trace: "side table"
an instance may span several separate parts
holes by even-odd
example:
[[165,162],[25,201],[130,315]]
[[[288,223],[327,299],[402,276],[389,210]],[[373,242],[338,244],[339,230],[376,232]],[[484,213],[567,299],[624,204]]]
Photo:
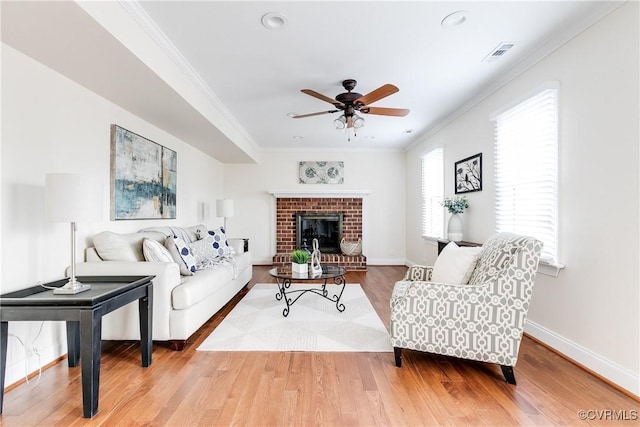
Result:
[[[122,276],[94,277],[86,276],[78,278],[81,282],[91,284],[91,290],[73,295],[54,295],[52,290],[37,286],[0,295],[0,379],[0,412],[2,414],[9,321],[66,321],[66,326],[69,367],[74,367],[81,363],[83,414],[85,418],[92,418],[98,411],[98,402],[100,369],[102,317],[107,314],[135,300],[139,301],[142,366],[147,367],[152,363],[152,314],[153,292],[152,280],[155,276]],[[60,287],[66,283],[68,279],[64,279],[44,285],[48,287]]]
[[[475,247],[482,246],[482,244],[480,243],[471,242],[467,241],[457,241],[453,243],[455,243],[460,247]],[[444,248],[451,241],[443,239],[439,239],[438,241],[437,239],[438,247],[438,255],[441,253]]]

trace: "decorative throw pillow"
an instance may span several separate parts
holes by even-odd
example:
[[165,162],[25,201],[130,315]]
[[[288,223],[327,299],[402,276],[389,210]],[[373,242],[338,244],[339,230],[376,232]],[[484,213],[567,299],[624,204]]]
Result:
[[435,261],[431,278],[432,282],[451,284],[467,284],[472,273],[475,268],[482,247],[458,247],[454,242],[450,242],[442,251]]
[[[165,246],[171,255],[174,262],[178,264],[180,270],[180,274],[184,276],[188,276],[192,275],[195,270],[191,271],[185,262],[180,253],[178,249],[178,244],[173,236],[168,236],[165,241]],[[183,245],[184,245],[184,241],[180,239]]]
[[199,239],[207,241],[217,253],[217,256],[224,256],[230,254],[230,247],[227,241],[224,229],[222,226],[214,230],[205,230],[201,228],[197,229],[196,233]]
[[196,270],[196,260],[188,244],[182,239],[178,237],[173,236],[174,241],[179,254],[187,268],[193,274]]
[[151,262],[175,262],[174,261],[168,249],[158,242],[154,240],[150,239],[144,239],[143,244],[143,253],[145,257],[146,261]]
[[512,234],[508,233],[498,233],[483,245],[483,252],[481,257],[478,262],[477,266],[469,280],[469,284],[475,285],[495,280],[502,272],[512,260],[515,253],[522,247],[524,238],[514,238]]
[[194,257],[197,269],[200,265],[208,263],[211,260],[219,256],[217,250],[213,246],[210,238],[211,236],[188,244],[189,249]]

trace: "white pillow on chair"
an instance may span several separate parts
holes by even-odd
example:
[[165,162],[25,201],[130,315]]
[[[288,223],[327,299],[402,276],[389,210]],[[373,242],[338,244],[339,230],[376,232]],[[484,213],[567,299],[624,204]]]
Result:
[[431,281],[434,282],[449,284],[467,284],[476,265],[482,247],[458,247],[454,242],[450,242],[444,248],[434,263]]

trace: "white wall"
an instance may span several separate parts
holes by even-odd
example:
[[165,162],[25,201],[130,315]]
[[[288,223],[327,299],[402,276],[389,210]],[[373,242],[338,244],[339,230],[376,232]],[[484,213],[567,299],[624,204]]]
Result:
[[[204,223],[211,226],[221,224],[221,219],[215,218],[215,199],[222,197],[223,168],[219,162],[38,63],[3,43],[2,48],[2,184],[1,188],[2,248],[1,292],[6,292],[61,278],[70,262],[69,224],[48,223],[44,215],[44,181],[46,172],[92,172],[104,177],[104,222],[78,225],[78,260],[82,260],[83,251],[92,234],[105,230],[129,232],[156,225],[189,225]],[[176,151],[178,162],[177,220],[109,221],[110,127],[112,122]],[[16,339],[9,338],[7,385],[19,380],[26,372],[31,372],[66,352],[64,325],[60,322],[45,322],[42,332],[34,343],[41,322],[10,322],[9,331],[25,343],[34,344],[42,354],[41,361],[35,357],[27,358]]]
[[538,274],[530,310],[527,331],[583,364],[640,396],[639,239],[639,61],[638,2],[629,2],[528,70],[407,153],[407,254],[412,262],[433,261],[436,253],[433,244],[420,238],[419,176],[420,170],[419,156],[433,146],[445,146],[446,195],[453,194],[453,162],[479,152],[483,152],[483,192],[469,193],[470,209],[464,215],[466,230],[465,239],[482,242],[495,232],[494,199],[493,125],[488,118],[492,112],[524,95],[545,81],[560,80],[560,202],[560,261],[566,265],[557,278]]
[[[367,264],[405,264],[404,195],[405,182],[404,165],[404,153],[389,151],[366,152],[354,151],[311,151],[302,150],[293,152],[271,152],[263,153],[260,164],[225,164],[224,178],[225,197],[235,200],[235,216],[227,221],[230,236],[250,238],[250,247],[256,263],[270,265],[275,251],[274,229],[275,225],[275,198],[267,192],[273,190],[312,190],[372,190],[363,200],[363,253],[367,258]],[[307,185],[298,183],[298,162],[311,160],[323,160],[344,161],[345,177],[344,184],[327,184]]]

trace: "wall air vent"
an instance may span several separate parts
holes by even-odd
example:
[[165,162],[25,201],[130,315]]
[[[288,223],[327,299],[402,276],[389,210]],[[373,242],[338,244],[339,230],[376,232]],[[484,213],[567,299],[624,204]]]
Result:
[[514,47],[515,43],[511,42],[502,42],[483,59],[483,62],[491,62],[496,60],[504,56],[510,49]]

